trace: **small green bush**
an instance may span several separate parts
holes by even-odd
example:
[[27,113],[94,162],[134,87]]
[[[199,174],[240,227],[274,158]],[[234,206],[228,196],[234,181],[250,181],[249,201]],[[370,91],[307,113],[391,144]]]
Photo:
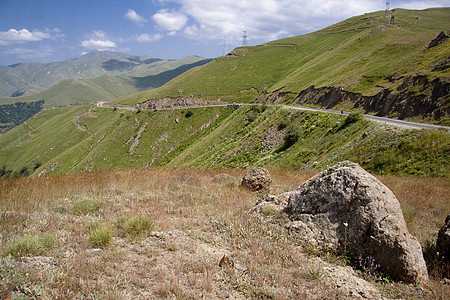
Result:
[[25,256],[39,256],[44,254],[48,250],[52,249],[56,243],[55,238],[51,235],[46,235],[42,236],[24,236],[20,238],[9,244],[6,251],[6,255],[9,255],[18,258]]
[[289,124],[289,122],[285,119],[283,119],[278,125],[278,130],[282,130],[286,128]]
[[285,136],[284,141],[284,147],[285,149],[290,147],[296,143],[302,136],[303,134],[303,130],[299,125],[295,124],[289,128]]
[[107,247],[110,243],[112,238],[113,229],[110,225],[100,224],[96,223],[98,224],[94,224],[90,227],[89,232],[90,236],[89,241],[90,246],[96,248],[103,248]]
[[257,119],[258,115],[255,111],[251,110],[250,110],[247,115],[245,119],[246,119],[247,122],[251,123],[255,121]]
[[86,199],[75,203],[72,209],[72,212],[77,215],[82,215],[93,214],[97,213],[101,205],[101,203],[96,200]]
[[363,119],[363,117],[361,113],[350,113],[346,118],[344,122],[343,127],[345,127],[353,123],[355,123]]
[[192,110],[188,110],[185,114],[185,117],[188,118],[192,116],[193,115],[193,111]]

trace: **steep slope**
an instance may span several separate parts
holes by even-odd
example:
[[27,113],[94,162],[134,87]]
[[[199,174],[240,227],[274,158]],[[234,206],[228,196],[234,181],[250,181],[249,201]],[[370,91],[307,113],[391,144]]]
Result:
[[407,130],[393,130],[361,119],[323,113],[316,113],[272,107],[255,106],[198,108],[149,111],[135,111],[84,106],[46,110],[19,126],[0,136],[0,167],[21,174],[29,172],[36,174],[61,173],[158,166],[193,166],[206,168],[266,166],[300,169],[321,169],[338,161],[349,159],[359,163],[371,172],[393,174],[407,174],[448,177],[450,137],[448,132]]
[[[241,47],[203,67],[186,73],[159,89],[142,93],[127,99],[120,99],[122,103],[134,104],[165,97],[191,97],[215,99],[219,98],[224,101],[271,101],[289,103],[305,103],[302,96],[310,89],[308,104],[355,109],[359,108],[365,111],[382,115],[397,115],[403,118],[416,116],[439,120],[448,115],[450,107],[448,93],[449,87],[448,62],[450,55],[449,40],[429,49],[430,42],[438,36],[440,31],[450,31],[450,8],[436,8],[418,11],[398,9],[392,11],[392,16],[386,17],[384,12],[376,12],[354,17],[314,33],[283,39],[252,47]],[[346,95],[339,96],[339,101],[332,102],[320,97],[321,88],[333,88],[358,95],[353,97]],[[422,111],[418,108],[408,113],[406,105],[399,107],[393,105],[402,101],[409,101],[414,106],[430,105]],[[361,100],[361,96],[372,97],[377,95],[377,99],[370,98]],[[378,105],[370,105],[376,100]],[[391,19],[394,23],[388,24]]]

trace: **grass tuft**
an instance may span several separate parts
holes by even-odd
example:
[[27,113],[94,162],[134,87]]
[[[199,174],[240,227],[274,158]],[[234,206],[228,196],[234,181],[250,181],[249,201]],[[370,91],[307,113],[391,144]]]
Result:
[[47,250],[52,249],[56,244],[55,238],[51,235],[48,234],[43,236],[24,236],[19,238],[13,242],[8,245],[7,249],[5,254],[13,257],[18,258],[26,256],[39,256],[45,254]]
[[145,216],[136,216],[127,219],[122,222],[124,222],[123,227],[124,232],[132,239],[136,239],[141,238],[151,233],[155,228],[153,223],[151,219]]
[[96,223],[91,226],[89,230],[89,244],[91,247],[98,248],[105,248],[110,245],[112,239],[113,229],[109,224],[104,224]]
[[96,214],[99,210],[101,203],[96,200],[86,199],[75,203],[72,209],[72,212],[77,215],[79,215]]

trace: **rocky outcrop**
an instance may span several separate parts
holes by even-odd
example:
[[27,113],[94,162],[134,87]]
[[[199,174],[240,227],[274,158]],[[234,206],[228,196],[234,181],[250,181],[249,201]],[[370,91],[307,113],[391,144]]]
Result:
[[[368,112],[374,112],[379,116],[386,116],[393,113],[400,119],[416,116],[438,120],[450,114],[450,110],[443,105],[438,99],[448,94],[450,90],[450,83],[440,81],[438,78],[430,82],[422,76],[404,78],[397,94],[385,88],[374,96],[364,96],[360,94],[346,91],[339,87],[330,87],[316,88],[312,86],[300,92],[294,102],[297,104],[312,104],[327,108],[332,108],[342,102],[352,102],[355,108],[361,108]],[[431,89],[431,95],[427,96],[423,94],[415,94],[406,90],[405,88],[420,85],[421,90]]]
[[216,104],[216,102],[207,101],[193,96],[173,98],[168,97],[159,99],[153,99],[145,101],[142,103],[137,103],[134,108],[141,109],[163,109],[179,107],[183,107],[203,105],[210,104]]
[[356,260],[371,257],[380,265],[383,270],[404,281],[416,283],[428,278],[427,270],[419,242],[408,232],[399,203],[392,192],[378,180],[355,163],[347,161],[338,164],[315,176],[303,184],[294,192],[290,195],[286,211],[293,222],[287,227],[296,231],[307,240],[324,247],[334,249],[339,253],[345,254]]
[[[402,119],[419,116],[425,119],[439,120],[450,114],[450,108],[444,105],[444,101],[439,101],[450,93],[450,83],[447,81],[442,81],[438,78],[430,81],[427,76],[414,76],[410,77],[390,78],[391,82],[402,80],[396,92],[388,89],[383,89],[375,95],[369,96],[365,96],[359,93],[349,92],[340,87],[324,87],[318,88],[311,86],[299,92],[294,100],[294,104],[303,105],[314,105],[330,109],[343,102],[352,103],[354,108],[359,108],[369,113],[374,113],[378,116],[388,116],[394,114],[397,118]],[[261,103],[278,103],[293,95],[281,92],[262,95],[257,101]],[[433,71],[441,71],[449,67],[448,58],[435,65]],[[419,93],[410,91],[413,86],[415,91],[419,90]]]
[[427,49],[429,49],[433,47],[437,46],[443,43],[448,40],[449,36],[446,32],[442,31],[441,31],[437,37],[430,42]]
[[248,171],[247,173],[242,179],[241,185],[246,188],[252,191],[258,191],[264,189],[268,189],[272,181],[269,171],[266,169],[258,167],[255,167]]
[[444,226],[439,230],[436,245],[436,247],[440,257],[449,262],[450,262],[450,214],[448,214],[446,218]]

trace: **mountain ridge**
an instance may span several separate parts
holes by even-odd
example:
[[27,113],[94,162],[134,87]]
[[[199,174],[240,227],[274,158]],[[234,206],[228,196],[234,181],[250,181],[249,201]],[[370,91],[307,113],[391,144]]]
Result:
[[[43,91],[62,80],[74,78],[89,79],[108,74],[116,76],[141,77],[150,75],[154,75],[164,70],[176,68],[183,64],[196,62],[205,59],[197,56],[189,56],[176,60],[155,58],[147,56],[134,56],[117,52],[101,51],[94,51],[82,56],[58,62],[44,63],[31,62],[27,63],[21,63],[8,66],[0,66],[0,97],[9,97],[15,94],[27,96]],[[128,67],[124,70],[118,67],[125,64]]]

